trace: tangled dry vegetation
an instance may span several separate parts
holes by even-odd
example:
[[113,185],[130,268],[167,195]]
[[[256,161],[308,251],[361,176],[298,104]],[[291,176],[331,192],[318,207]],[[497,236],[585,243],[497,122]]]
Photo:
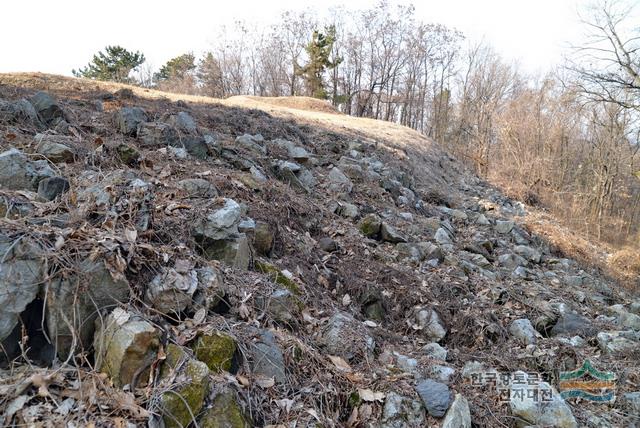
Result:
[[[5,257],[25,242],[37,249],[43,275],[37,297],[21,314],[16,353],[0,376],[0,421],[8,426],[242,426],[440,426],[442,416],[419,391],[426,377],[452,389],[446,408],[462,410],[446,413],[446,426],[513,426],[526,418],[488,387],[474,384],[469,377],[477,365],[502,372],[537,372],[554,384],[559,370],[574,368],[587,358],[620,375],[618,395],[634,391],[640,382],[637,361],[640,338],[629,338],[630,347],[615,353],[598,333],[638,328],[619,325],[634,316],[633,295],[620,288],[614,278],[587,263],[605,256],[585,243],[580,264],[573,260],[577,250],[553,242],[543,233],[542,221],[470,174],[427,139],[403,126],[339,115],[304,100],[265,100],[241,97],[225,101],[173,95],[119,85],[42,75],[0,75],[0,99],[16,101],[43,89],[54,95],[66,116],[65,124],[43,131],[30,122],[0,122],[0,153],[16,148],[31,161],[47,160],[55,175],[68,179],[69,187],[47,202],[39,192],[0,187],[0,233],[10,244]],[[139,127],[137,137],[123,134],[113,119],[128,107],[141,107],[151,123],[170,123],[183,111],[195,120],[199,145],[179,147],[145,144]],[[114,324],[124,329],[131,322],[145,323],[154,337],[118,361],[120,372],[110,371],[99,351]],[[94,299],[88,319],[96,320],[92,340],[83,339],[82,313],[56,319],[66,326],[52,326],[51,318],[91,295],[98,277],[111,291],[126,283],[126,294],[101,306]],[[42,134],[62,139],[74,155],[69,161],[55,162],[40,153]],[[179,282],[194,277],[198,287],[173,289],[168,300],[158,300],[149,290],[170,275]],[[603,413],[596,403],[570,403],[574,418],[582,425]],[[634,419],[628,403],[609,406],[603,418],[614,426]],[[533,341],[522,343],[511,327],[514,320],[530,319],[537,331]],[[558,321],[578,313],[582,324],[572,334],[550,333]],[[637,259],[619,253],[613,264],[637,270]],[[234,236],[217,237],[229,215]],[[107,272],[86,269],[86,261],[103,263]],[[567,338],[584,331],[586,342],[577,346]],[[58,295],[67,283],[75,284],[63,302]],[[127,359],[138,362],[123,382]],[[196,374],[203,362],[208,366],[203,377]],[[67,343],[59,340],[67,326]],[[428,350],[445,350],[444,358]]]

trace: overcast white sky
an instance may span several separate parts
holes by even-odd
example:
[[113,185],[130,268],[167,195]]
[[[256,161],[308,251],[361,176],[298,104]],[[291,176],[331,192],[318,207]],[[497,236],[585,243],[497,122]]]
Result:
[[[33,71],[70,75],[71,69],[86,65],[94,53],[110,44],[119,44],[129,49],[142,51],[155,69],[172,57],[190,51],[198,54],[210,46],[220,25],[242,19],[251,22],[274,22],[283,10],[310,10],[318,6],[347,5],[351,8],[366,8],[377,2],[369,0],[337,0],[309,1],[305,0],[221,1],[110,0],[101,2],[74,0],[8,0],[1,3],[3,20],[0,26],[0,72]],[[577,41],[581,33],[577,16],[580,0],[415,0],[417,16],[426,22],[437,22],[460,29],[471,39],[484,38],[506,58],[516,60],[528,71],[543,71],[560,60],[563,46],[567,41]]]

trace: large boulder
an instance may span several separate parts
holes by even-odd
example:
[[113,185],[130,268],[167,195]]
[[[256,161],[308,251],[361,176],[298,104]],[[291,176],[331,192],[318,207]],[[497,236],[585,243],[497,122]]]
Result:
[[45,160],[32,161],[22,152],[14,148],[6,151],[0,154],[0,187],[9,190],[22,190],[37,191],[39,183],[42,179],[54,176],[54,172]]
[[146,113],[142,108],[136,107],[123,107],[114,114],[114,123],[119,132],[125,135],[135,137],[138,129],[138,125],[147,121],[147,117]]
[[45,92],[41,91],[35,94],[31,97],[30,101],[42,122],[49,126],[55,125],[60,121],[65,119],[65,113],[61,107],[52,96]]
[[11,237],[0,233],[0,308],[0,342],[9,336],[19,321],[19,316],[36,297],[46,273],[46,267],[42,250],[26,236]]
[[69,163],[73,162],[76,155],[75,150],[71,147],[73,138],[71,137],[43,134],[36,134],[34,139],[37,144],[36,148],[36,152],[52,162],[57,163],[64,162]]
[[94,344],[96,363],[96,369],[108,375],[116,387],[121,387],[125,385],[131,385],[132,389],[143,384],[145,379],[147,379],[151,365],[156,359],[160,343],[160,333],[152,324],[120,308],[116,308],[101,322],[96,323],[97,330],[94,339]]
[[[76,352],[89,349],[95,328],[94,321],[99,320],[99,311],[113,307],[128,300],[130,291],[128,281],[122,276],[114,278],[101,259],[94,261],[87,259],[76,265],[74,273],[65,278],[59,277],[52,280],[47,293],[46,312],[47,327],[49,336],[56,345],[58,355],[65,359],[69,352]],[[75,343],[76,348],[72,348]]]

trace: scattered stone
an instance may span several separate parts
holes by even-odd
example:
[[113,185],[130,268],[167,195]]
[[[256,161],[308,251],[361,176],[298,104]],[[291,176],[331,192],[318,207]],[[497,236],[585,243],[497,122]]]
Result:
[[193,135],[197,134],[197,125],[193,117],[187,112],[182,111],[178,113],[168,116],[167,123],[175,128],[179,131],[185,134],[189,134]]
[[69,181],[63,177],[56,176],[52,177],[45,178],[39,182],[37,192],[40,197],[46,201],[53,201],[58,196],[68,191],[70,187]]
[[[511,411],[516,416],[522,419],[525,423],[520,425],[554,426],[560,428],[575,428],[578,426],[570,408],[561,397],[559,393],[552,386],[545,382],[541,382],[536,379],[529,379],[528,374],[521,371],[516,371],[513,376],[513,379],[522,379],[524,383],[511,384],[510,403]],[[542,396],[544,391],[551,391],[552,393],[550,400],[542,400],[538,398]]]
[[282,139],[276,139],[272,143],[287,151],[288,157],[294,161],[304,163],[308,161],[311,155],[307,150],[302,147],[296,145],[292,142]]
[[114,114],[114,122],[119,132],[125,135],[135,137],[137,133],[138,126],[142,123],[147,122],[147,116],[144,110],[138,107],[123,107]]
[[146,288],[145,296],[147,301],[155,309],[164,314],[175,313],[179,313],[185,310],[192,301],[193,296],[198,286],[198,278],[195,270],[180,273],[172,268],[163,268],[161,272],[156,275]]
[[515,225],[513,221],[507,221],[497,220],[496,223],[495,228],[496,232],[500,233],[501,234],[509,234],[513,229]]
[[491,224],[490,222],[484,214],[479,214],[475,221],[477,225],[487,226]]
[[353,204],[345,202],[338,202],[337,206],[335,210],[335,213],[343,217],[348,218],[357,218],[359,215],[359,210],[357,206]]
[[218,196],[218,191],[215,187],[210,181],[204,179],[196,178],[194,179],[186,179],[182,180],[177,183],[177,187],[184,191],[190,198],[214,198]]
[[509,254],[504,254],[498,257],[498,264],[503,267],[510,270],[517,268],[517,267],[526,265],[527,261],[522,257],[512,253],[507,253]]
[[338,244],[336,241],[329,237],[323,237],[318,241],[318,245],[320,249],[326,252],[334,252],[338,250]]
[[528,246],[524,245],[519,245],[514,247],[515,253],[534,263],[540,263],[541,257],[540,252]]
[[422,400],[429,415],[440,418],[440,417],[444,416],[451,402],[451,393],[447,385],[430,379],[426,379],[419,382],[416,387],[416,391]]
[[353,186],[352,180],[344,174],[341,170],[335,167],[330,170],[328,175],[329,183],[328,189],[333,192],[346,193],[351,193]]
[[238,235],[219,240],[205,240],[202,245],[203,255],[207,260],[217,260],[221,261],[227,265],[240,270],[247,270],[251,262],[251,251],[246,234],[240,233]]
[[445,361],[447,357],[447,350],[437,343],[433,342],[426,345],[423,349],[425,355],[431,358],[438,360]]
[[380,234],[381,240],[385,242],[396,243],[400,243],[407,242],[406,238],[401,234],[393,227],[385,222],[382,222],[380,230]]
[[74,161],[76,155],[75,150],[63,143],[69,143],[72,139],[71,137],[57,136],[42,134],[37,134],[34,138],[37,144],[36,151],[50,161],[55,163],[59,163],[63,162],[70,163]]
[[440,341],[445,337],[447,332],[438,315],[433,309],[420,309],[415,316],[415,323],[412,328],[420,330],[427,339],[435,341]]
[[136,135],[140,142],[140,145],[144,147],[166,147],[168,146],[181,147],[178,133],[175,128],[167,124],[160,122],[146,122],[138,124]]
[[250,361],[253,375],[266,378],[272,378],[276,383],[281,384],[286,382],[286,372],[284,358],[282,353],[277,343],[274,335],[269,331],[262,331],[258,339],[251,344],[250,352],[251,356]]
[[431,374],[432,378],[440,382],[447,384],[447,385],[451,383],[451,379],[455,373],[455,369],[447,366],[441,365],[435,365],[431,367]]
[[460,394],[455,394],[454,400],[446,414],[444,421],[443,420],[442,428],[471,428],[471,419],[468,401]]
[[214,372],[231,371],[233,367],[234,356],[236,352],[237,346],[235,340],[226,334],[219,332],[213,332],[200,335],[196,341],[193,348],[196,358],[206,364],[210,370]]
[[453,243],[452,237],[450,233],[446,230],[443,228],[438,228],[434,236],[434,238],[438,244],[443,245],[449,245]]
[[425,425],[425,417],[421,402],[411,398],[402,396],[394,392],[389,392],[386,397],[382,413],[382,419],[381,428],[399,428],[420,427]]
[[235,138],[235,144],[246,149],[257,153],[261,155],[266,155],[267,153],[266,149],[263,145],[264,139],[261,134],[252,135],[248,134],[244,134]]
[[350,315],[344,312],[336,312],[328,321],[325,327],[324,327],[318,340],[318,344],[329,354],[342,357],[346,360],[350,360],[366,358],[372,354],[375,346],[375,341],[368,333],[366,327],[359,321],[355,319]]
[[525,345],[533,345],[537,344],[536,331],[533,326],[529,320],[525,318],[526,319],[520,319],[514,320],[511,324],[509,328],[509,332],[518,340]]
[[104,321],[104,324],[98,322],[96,326],[97,330],[94,339],[94,346],[96,358],[96,368],[109,376],[116,387],[133,384],[132,388],[143,384],[149,375],[149,369],[155,360],[160,343],[160,334],[150,323],[120,308],[115,308]]
[[292,326],[296,324],[302,303],[296,295],[290,290],[286,288],[278,288],[266,298],[258,298],[257,301],[258,307],[268,313],[270,318],[280,325]]
[[0,187],[9,190],[26,190],[37,191],[39,183],[42,179],[56,175],[45,160],[37,161],[32,161],[27,158],[25,154],[16,149],[10,149],[0,154]]

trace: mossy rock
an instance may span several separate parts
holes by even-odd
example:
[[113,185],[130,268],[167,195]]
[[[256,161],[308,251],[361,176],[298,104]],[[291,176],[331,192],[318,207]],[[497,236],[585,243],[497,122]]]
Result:
[[171,343],[166,346],[165,351],[165,356],[160,373],[160,377],[164,378],[170,374],[173,370],[177,369],[181,361],[187,360],[188,356],[187,352],[180,346],[173,343]]
[[129,165],[133,165],[137,164],[140,158],[139,152],[134,148],[125,144],[121,144],[116,147],[116,152],[118,157],[124,164]]
[[276,267],[268,263],[256,261],[255,266],[256,271],[269,275],[272,281],[278,284],[283,286],[293,293],[298,296],[302,294],[299,286],[293,281],[287,277]]
[[164,423],[167,428],[180,427],[186,427],[197,417],[201,410],[205,399],[209,391],[209,369],[205,363],[195,360],[191,360],[186,363],[185,373],[189,380],[182,386],[175,390],[164,392],[161,398],[161,403]]
[[274,237],[273,231],[268,223],[258,221],[256,224],[253,241],[254,247],[257,253],[263,256],[269,256],[273,247]]
[[248,419],[240,406],[234,393],[229,391],[217,395],[213,401],[211,408],[208,409],[200,420],[199,426],[203,428],[248,428],[253,426]]
[[205,363],[212,372],[231,371],[234,355],[237,348],[237,344],[233,338],[225,334],[218,332],[201,335],[197,340],[194,346],[194,352],[197,359]]
[[360,222],[358,226],[362,234],[369,238],[377,238],[379,235],[381,230],[382,224],[380,217],[375,214],[369,214],[363,218]]

